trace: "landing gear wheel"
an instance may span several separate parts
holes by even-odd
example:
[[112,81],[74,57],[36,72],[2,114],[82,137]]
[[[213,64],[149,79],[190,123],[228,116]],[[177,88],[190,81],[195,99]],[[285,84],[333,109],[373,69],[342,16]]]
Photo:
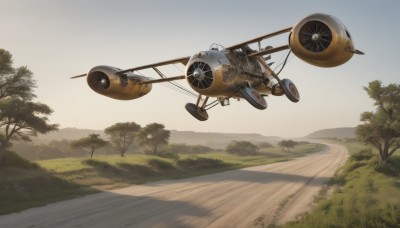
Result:
[[298,91],[296,87],[292,81],[288,79],[284,79],[282,80],[281,81],[281,86],[284,92],[288,99],[295,103],[299,101],[300,100],[300,96]]
[[206,121],[208,118],[209,117],[207,111],[196,106],[196,105],[192,103],[188,103],[185,105],[185,109],[194,117],[200,121]]
[[254,107],[258,109],[263,110],[267,108],[267,103],[265,99],[259,92],[254,89],[250,87],[244,87],[239,90],[240,95],[245,99]]

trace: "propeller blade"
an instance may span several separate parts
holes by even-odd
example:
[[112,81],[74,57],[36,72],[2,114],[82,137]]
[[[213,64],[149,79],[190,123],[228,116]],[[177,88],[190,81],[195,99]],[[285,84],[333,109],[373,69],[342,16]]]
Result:
[[85,74],[87,73],[76,76],[71,77],[70,79],[81,78],[79,77],[84,77],[88,74]]

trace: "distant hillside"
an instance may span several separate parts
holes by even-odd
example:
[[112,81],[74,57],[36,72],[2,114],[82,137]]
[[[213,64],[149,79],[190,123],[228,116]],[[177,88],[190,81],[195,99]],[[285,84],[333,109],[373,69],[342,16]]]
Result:
[[342,138],[340,139],[347,138],[355,138],[355,128],[353,127],[348,127],[344,128],[337,128],[320,130],[312,133],[307,136],[307,138]]
[[[206,133],[190,131],[183,131],[171,130],[171,134],[170,143],[184,143],[190,145],[206,145],[210,147],[217,148],[224,148],[233,140],[241,140],[250,141],[255,143],[262,142],[267,142],[275,144],[282,139],[278,137],[273,137],[265,136],[258,134],[249,134],[227,133]],[[88,136],[90,134],[99,134],[102,138],[107,138],[103,131],[101,130],[80,129],[74,128],[63,128],[56,132],[52,132],[46,135],[41,135],[33,140],[37,143],[47,143],[53,140],[61,140],[65,139],[69,140],[73,140]]]
[[210,147],[217,148],[225,148],[231,141],[235,140],[239,140],[250,141],[254,143],[264,142],[268,142],[273,144],[277,144],[281,139],[280,137],[272,136],[264,136],[260,134],[250,134],[228,133],[206,133],[190,131],[181,131],[171,130],[171,136],[170,143],[185,143],[189,145],[195,145],[197,144],[202,145],[206,145]]

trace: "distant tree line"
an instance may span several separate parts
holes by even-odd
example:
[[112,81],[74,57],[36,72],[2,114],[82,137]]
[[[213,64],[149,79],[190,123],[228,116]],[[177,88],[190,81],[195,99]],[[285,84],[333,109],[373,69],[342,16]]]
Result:
[[170,135],[170,131],[165,129],[165,125],[157,123],[153,123],[149,124],[142,128],[140,125],[134,122],[124,122],[122,123],[117,123],[109,127],[104,130],[105,134],[109,136],[110,142],[104,140],[99,138],[99,135],[93,134],[88,136],[71,142],[71,146],[75,148],[86,150],[91,153],[91,159],[95,151],[101,148],[106,146],[110,143],[119,153],[121,157],[124,157],[127,150],[134,144],[136,139],[140,145],[145,146],[151,148],[151,153],[157,154],[159,147],[163,145],[167,145],[169,141]]

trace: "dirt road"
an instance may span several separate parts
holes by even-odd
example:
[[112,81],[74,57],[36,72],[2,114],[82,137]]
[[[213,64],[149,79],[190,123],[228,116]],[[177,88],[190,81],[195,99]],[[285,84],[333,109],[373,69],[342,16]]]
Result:
[[335,170],[347,159],[347,152],[344,147],[336,145],[330,145],[330,150],[290,161],[197,177],[179,180],[155,182],[97,194],[53,204],[44,207],[31,209],[18,213],[0,216],[0,227],[118,227],[249,227],[260,226],[274,222],[281,223],[292,219],[298,214],[308,210],[314,195],[318,193],[322,185],[333,175]]

